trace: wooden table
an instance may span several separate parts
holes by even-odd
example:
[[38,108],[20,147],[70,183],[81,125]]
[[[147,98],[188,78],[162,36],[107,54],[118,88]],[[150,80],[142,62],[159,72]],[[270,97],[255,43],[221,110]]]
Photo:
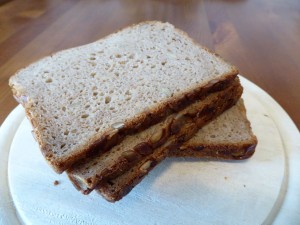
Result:
[[156,20],[167,21],[184,30],[199,42],[217,52],[227,60],[238,67],[242,75],[252,81],[270,94],[290,115],[299,129],[300,123],[300,0],[274,0],[270,1],[252,0],[213,0],[209,1],[185,0],[122,0],[86,0],[0,0],[0,125],[12,109],[17,105],[8,86],[8,78],[19,69],[42,57],[59,50],[88,43],[96,40],[125,26],[145,20]]

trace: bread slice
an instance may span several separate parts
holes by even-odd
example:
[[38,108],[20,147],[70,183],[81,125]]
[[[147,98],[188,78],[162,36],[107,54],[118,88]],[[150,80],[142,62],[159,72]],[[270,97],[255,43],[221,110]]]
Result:
[[241,98],[235,106],[225,112],[198,131],[195,136],[185,143],[180,148],[172,150],[169,154],[170,157],[181,157],[204,158],[211,159],[234,160],[246,159],[250,157],[254,154],[257,143],[257,137],[252,133],[251,125],[246,115],[246,109]]
[[160,121],[173,112],[178,111],[192,103],[201,96],[216,89],[222,89],[232,81],[238,73],[237,69],[203,47],[196,43],[183,32],[175,28],[170,24],[153,21],[138,24],[127,28],[93,43],[63,51],[44,58],[19,71],[10,79],[9,83],[15,97],[24,107],[33,127],[36,139],[45,158],[57,173],[61,173],[78,160],[95,151],[102,151],[110,148],[121,140],[125,135],[138,132]]
[[[233,85],[222,91],[211,94],[204,99],[190,105],[178,113],[175,113],[169,116],[166,120],[151,127],[143,131],[133,135],[128,135],[120,144],[115,146],[109,151],[102,154],[85,159],[82,163],[76,164],[67,171],[69,177],[76,188],[86,194],[87,194],[103,181],[121,174],[140,161],[146,156],[149,156],[153,154],[156,148],[165,144],[165,142],[170,142],[170,137],[176,140],[183,135],[190,136],[196,133],[197,130],[227,107],[227,104],[234,104],[240,96],[242,92],[242,88],[237,78]],[[195,120],[198,120],[198,124],[193,124],[195,128],[188,130],[188,133],[179,130],[187,123],[195,123]]]
[[[246,116],[245,108],[242,99],[236,105],[226,111],[214,120],[199,130],[195,136],[185,143],[179,148],[172,148],[169,152],[169,157],[193,157],[215,159],[226,159],[235,160],[246,159],[253,155],[257,143],[257,139],[252,132],[250,124]],[[133,187],[138,184],[149,171],[159,162],[165,158],[165,154],[157,154],[155,158],[146,159],[138,165],[132,168],[118,177],[109,180],[99,186],[97,192],[101,194],[106,200],[113,202],[119,200],[132,190]],[[145,170],[148,165],[149,169]],[[202,150],[199,151],[197,147]]]

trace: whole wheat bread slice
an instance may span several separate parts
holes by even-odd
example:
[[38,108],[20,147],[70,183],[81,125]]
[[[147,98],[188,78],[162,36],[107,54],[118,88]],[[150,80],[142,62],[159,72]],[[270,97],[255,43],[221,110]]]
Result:
[[[179,148],[171,148],[168,153],[170,157],[191,157],[215,159],[238,160],[249,158],[253,155],[257,142],[255,135],[252,132],[250,124],[246,116],[245,108],[242,99],[236,105],[226,111],[218,117],[198,131],[196,135]],[[119,200],[131,191],[146,175],[156,165],[165,158],[167,149],[161,152],[159,153],[165,152],[162,154],[157,154],[155,158],[146,159],[142,162],[116,178],[108,180],[100,185],[96,191],[109,201],[114,202]],[[145,170],[145,166],[149,166],[149,170]]]
[[94,151],[109,149],[120,141],[125,135],[138,132],[160,121],[173,112],[181,109],[194,102],[197,98],[217,88],[222,88],[230,83],[238,73],[237,69],[195,42],[186,33],[174,28],[171,24],[152,21],[142,23],[127,28],[93,43],[63,51],[44,58],[19,71],[10,79],[9,84],[17,101],[23,105],[34,130],[34,134],[44,156],[56,172],[60,173],[70,167],[73,163]]
[[246,159],[250,157],[254,154],[257,143],[257,137],[252,133],[251,125],[246,115],[246,109],[241,98],[236,105],[222,114],[214,120],[209,123],[198,131],[195,136],[185,143],[180,148],[172,150],[169,154],[170,157],[182,157],[203,158],[212,159],[233,160]]
[[[87,194],[97,186],[100,183],[104,180],[120,175],[146,157],[153,155],[156,149],[165,144],[165,142],[170,142],[170,137],[175,140],[184,135],[189,136],[195,134],[198,129],[225,109],[227,104],[234,104],[236,100],[240,97],[242,90],[238,79],[237,78],[233,85],[222,91],[211,94],[205,98],[194,103],[177,113],[172,114],[164,121],[136,134],[126,136],[124,140],[118,145],[114,146],[111,150],[102,154],[85,159],[84,161],[71,167],[67,172],[70,179],[76,188],[86,194]],[[195,123],[195,119],[199,122],[193,126],[196,128],[188,130],[189,135],[187,133],[180,130],[186,123],[193,122]],[[233,103],[226,103],[231,101]]]

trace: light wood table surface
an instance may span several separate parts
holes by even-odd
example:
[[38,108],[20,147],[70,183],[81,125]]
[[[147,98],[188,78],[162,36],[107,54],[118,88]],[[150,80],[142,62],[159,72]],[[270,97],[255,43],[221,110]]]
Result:
[[42,57],[63,49],[85,44],[101,38],[125,26],[147,20],[156,20],[167,21],[184,30],[197,41],[220,54],[225,59],[238,67],[242,75],[259,86],[271,95],[289,114],[299,129],[300,125],[300,0],[274,0],[270,1],[252,0],[213,0],[209,1],[193,0],[101,0],[0,0],[0,125],[17,104],[13,98],[7,81],[17,70]]

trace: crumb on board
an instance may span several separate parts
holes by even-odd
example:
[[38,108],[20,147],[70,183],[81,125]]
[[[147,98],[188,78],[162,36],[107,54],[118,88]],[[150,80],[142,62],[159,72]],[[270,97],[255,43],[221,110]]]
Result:
[[59,183],[59,181],[57,180],[54,181],[54,186],[57,186]]
[[227,176],[225,176],[224,179],[227,180]]

